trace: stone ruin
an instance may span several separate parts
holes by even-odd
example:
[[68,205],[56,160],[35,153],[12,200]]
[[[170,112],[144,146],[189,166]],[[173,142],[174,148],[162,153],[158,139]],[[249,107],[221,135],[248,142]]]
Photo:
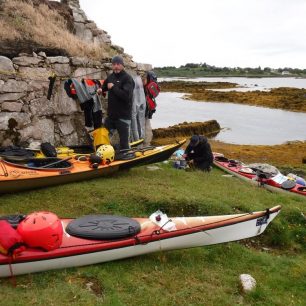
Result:
[[[45,52],[41,51],[36,53],[21,53],[11,58],[0,55],[0,146],[15,145],[27,146],[32,142],[49,142],[55,145],[67,145],[88,143],[88,135],[84,127],[83,113],[77,102],[68,97],[63,87],[64,79],[68,76],[75,78],[85,77],[89,78],[104,79],[111,70],[110,56],[99,61],[84,57],[52,56],[47,56]],[[88,42],[108,44],[115,53],[122,55],[125,61],[127,71],[132,74],[136,74],[136,71],[146,71],[152,69],[151,65],[135,63],[130,55],[125,54],[123,48],[112,45],[110,36],[104,31],[98,28],[94,22],[87,19],[85,14],[80,7],[78,0],[62,0],[61,2],[69,5],[72,11],[75,31],[75,35]],[[46,99],[49,85],[48,77],[54,72],[58,76],[53,90],[53,94],[50,100]],[[107,103],[104,99],[102,104]]]

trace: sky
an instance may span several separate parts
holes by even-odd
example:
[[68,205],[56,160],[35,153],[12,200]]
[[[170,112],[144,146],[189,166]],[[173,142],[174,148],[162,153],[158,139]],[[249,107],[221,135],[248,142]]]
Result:
[[124,0],[109,1],[101,0],[80,0],[81,7],[85,12],[88,18],[95,21],[100,28],[108,32],[111,36],[112,43],[123,47],[126,53],[132,55],[134,61],[142,63],[151,63],[153,67],[174,66],[178,67],[187,63],[204,63],[221,67],[260,67],[282,68],[286,67],[306,69],[306,0],[171,0],[160,0],[148,1],[134,0],[130,1]]

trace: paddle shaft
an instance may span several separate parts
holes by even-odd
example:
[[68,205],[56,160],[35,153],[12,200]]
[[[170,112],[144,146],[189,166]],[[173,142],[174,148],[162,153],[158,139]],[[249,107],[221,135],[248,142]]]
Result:
[[72,159],[72,157],[68,157],[68,158],[58,160],[58,161],[45,165],[39,168],[45,168],[58,164],[62,162],[67,161],[71,159]]

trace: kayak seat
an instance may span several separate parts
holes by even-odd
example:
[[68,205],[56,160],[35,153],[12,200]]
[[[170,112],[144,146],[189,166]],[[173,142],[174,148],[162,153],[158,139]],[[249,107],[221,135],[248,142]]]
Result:
[[140,232],[141,228],[140,224],[136,220],[126,217],[117,216],[109,215],[88,215],[83,217],[76,219],[70,222],[66,228],[66,231],[69,235],[74,236],[81,238],[99,240],[110,240],[124,238],[136,235]]
[[227,158],[223,156],[216,156],[215,159],[217,161],[224,162],[228,162],[229,161],[228,158]]
[[296,182],[292,180],[286,180],[288,181],[284,181],[281,185],[281,188],[284,189],[289,190],[293,188],[294,186],[295,188]]
[[306,194],[306,187],[298,187],[297,189],[298,191],[305,192]]
[[[57,168],[55,169],[69,168],[72,166],[70,162],[63,160],[61,162],[61,159],[53,157],[48,157],[50,158],[36,158],[28,160],[27,165],[27,167],[32,168],[40,168],[44,167],[46,169],[52,169]],[[58,162],[56,164],[52,165],[52,164],[56,162]]]

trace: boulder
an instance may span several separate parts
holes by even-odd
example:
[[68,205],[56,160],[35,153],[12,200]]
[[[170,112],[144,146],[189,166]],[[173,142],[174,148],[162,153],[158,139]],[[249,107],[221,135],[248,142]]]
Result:
[[43,90],[48,88],[49,86],[49,81],[47,77],[45,80],[43,78],[41,81],[31,80],[28,84],[28,90],[31,91],[29,95],[35,91],[36,93],[39,92],[43,91]]
[[3,102],[1,105],[1,111],[16,112],[20,112],[23,106],[23,103],[15,102]]
[[37,83],[41,80],[42,81],[48,81],[48,77],[50,76],[50,70],[49,72],[46,68],[38,67],[34,68],[30,67],[21,67],[20,66],[19,71],[26,79],[31,79],[36,81],[33,81]]
[[10,79],[5,82],[1,82],[0,85],[0,93],[20,93],[26,91],[27,91],[27,83],[23,81],[17,81],[14,79]]
[[241,287],[243,292],[246,293],[247,293],[255,289],[256,285],[256,281],[251,275],[247,274],[241,274],[239,277]]
[[54,70],[56,74],[57,75],[63,77],[68,77],[71,73],[71,69],[69,64],[54,64]]
[[43,58],[47,58],[47,56],[45,52],[42,51],[38,53],[38,57],[39,56]]
[[87,18],[84,12],[80,10],[77,10],[73,8],[73,16],[75,23],[85,23],[87,19]]
[[68,118],[68,120],[61,122],[58,124],[60,132],[61,132],[61,134],[66,136],[67,135],[71,134],[74,130],[75,129],[71,121]]
[[56,56],[54,57],[47,57],[47,60],[46,60],[48,64],[52,64],[56,63],[61,64],[67,64],[69,63],[69,59],[68,57],[60,56]]
[[69,135],[65,135],[61,137],[61,143],[64,145],[68,145],[66,146],[78,144],[79,142],[79,138],[77,133],[75,132],[73,132],[73,133]]
[[15,68],[14,70],[13,62],[8,58],[4,56],[0,56],[0,71],[3,73],[7,72],[8,73],[15,73]]
[[16,57],[12,59],[13,63],[19,66],[26,66],[26,67],[34,65],[38,65],[38,64],[43,62],[43,60],[41,58],[37,57],[23,56],[19,56],[21,57]]
[[43,97],[32,100],[30,102],[29,107],[30,105],[30,110],[33,115],[42,116],[49,116],[54,114],[55,112],[56,105],[51,99],[50,101],[45,97],[43,95]]
[[53,100],[55,104],[55,114],[58,115],[70,115],[76,112],[79,112],[80,110],[78,101],[76,101],[68,97],[64,88],[62,84],[55,93]]
[[80,23],[79,22],[75,23],[75,35],[81,39],[87,42],[92,42],[93,40],[93,35],[91,30],[86,28],[84,23]]
[[24,92],[20,92],[22,93],[6,93],[0,94],[0,102],[11,101],[16,101],[21,98],[25,96],[27,94]]
[[97,26],[95,22],[89,22],[85,24],[85,27],[88,29],[92,30],[97,28]]
[[115,50],[117,52],[121,54],[124,53],[124,48],[121,47],[117,45],[112,45],[111,48]]
[[0,112],[0,130],[7,130],[9,127],[13,129],[14,128],[21,128],[30,123],[31,122],[31,118],[30,114],[25,113],[13,112],[2,112],[4,111]]
[[34,139],[43,142],[49,142],[53,144],[54,142],[54,122],[50,119],[45,119],[35,118],[35,119],[31,125],[20,131],[22,141],[27,141],[31,139]]
[[89,62],[89,59],[86,57],[72,57],[71,60],[72,65],[77,66],[81,66],[85,67]]
[[84,77],[85,78],[97,79],[101,79],[102,75],[101,71],[100,69],[90,68],[77,68],[73,74],[73,77],[78,78]]

